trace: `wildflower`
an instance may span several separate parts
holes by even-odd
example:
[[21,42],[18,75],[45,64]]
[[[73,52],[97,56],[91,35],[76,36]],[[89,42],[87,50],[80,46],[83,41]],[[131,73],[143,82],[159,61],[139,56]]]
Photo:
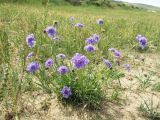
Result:
[[139,39],[140,46],[143,50],[147,45],[147,39],[145,37],[141,37],[140,41]]
[[56,58],[61,59],[65,59],[66,58],[65,54],[60,53],[60,54],[57,55]]
[[125,68],[129,73],[130,69],[131,69],[129,64],[128,63],[124,65]]
[[60,90],[62,91],[60,91],[64,99],[65,97],[66,99],[69,98],[72,94],[70,87],[65,86]]
[[45,63],[45,67],[47,68],[51,68],[52,67],[54,62],[53,59],[49,58]]
[[99,35],[95,34],[94,33],[91,37],[97,42],[95,43],[98,43],[100,39]]
[[85,46],[84,49],[88,52],[94,52],[96,49],[94,46],[89,44],[90,45]]
[[87,38],[85,41],[85,43],[90,44],[96,44],[98,42],[96,41],[91,37]]
[[84,68],[89,62],[89,61],[86,56],[82,55],[83,54],[76,53],[72,59],[71,60],[72,64],[74,68],[79,69]]
[[27,60],[32,57],[34,53],[32,52],[30,52],[27,56],[26,58]]
[[119,51],[115,50],[114,53],[115,57],[120,58],[121,57],[121,53]]
[[114,48],[109,48],[108,50],[114,53],[115,57],[119,58],[120,56],[121,58],[121,53],[117,50]]
[[110,60],[104,59],[103,61],[107,68],[111,68],[112,66],[112,64],[108,61]]
[[104,20],[103,19],[99,19],[95,22],[97,22],[97,24],[102,25],[104,24]]
[[77,27],[82,28],[84,27],[84,24],[78,23],[77,23],[73,26]]
[[65,66],[61,66],[57,69],[58,73],[63,74],[64,74],[68,73],[69,69]]
[[93,44],[91,45],[96,44],[98,43],[100,39],[99,35],[95,34],[92,35],[84,41],[88,44]]
[[32,62],[27,65],[27,69],[26,70],[31,73],[33,73],[39,69],[39,64],[36,62]]
[[31,34],[26,37],[26,41],[27,45],[31,48],[34,47],[34,46],[36,42],[34,36],[34,34]]
[[140,34],[136,36],[136,40],[139,41],[140,41],[141,37],[142,39],[142,34],[141,36]]
[[48,37],[53,38],[56,34],[56,28],[52,26],[48,26],[45,30],[46,34],[47,32]]

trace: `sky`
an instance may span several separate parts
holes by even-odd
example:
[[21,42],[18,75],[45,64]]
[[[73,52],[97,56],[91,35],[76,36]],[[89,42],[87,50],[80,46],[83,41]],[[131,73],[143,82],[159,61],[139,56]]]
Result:
[[131,3],[139,3],[151,5],[155,6],[160,7],[160,0],[115,0],[118,1],[123,1]]

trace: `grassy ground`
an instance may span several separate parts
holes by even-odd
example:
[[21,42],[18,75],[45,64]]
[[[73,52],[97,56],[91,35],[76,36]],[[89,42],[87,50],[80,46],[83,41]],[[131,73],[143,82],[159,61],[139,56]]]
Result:
[[[44,6],[12,4],[0,4],[0,26],[1,46],[0,44],[1,56],[0,60],[1,64],[0,70],[2,81],[0,81],[0,95],[1,101],[0,108],[0,119],[4,119],[9,120],[13,118],[23,120],[33,119],[34,120],[55,120],[79,120],[83,119],[90,120],[147,120],[145,119],[159,120],[160,108],[158,105],[160,101],[160,86],[159,82],[160,66],[159,62],[160,56],[158,51],[160,50],[160,16],[159,12],[152,13],[152,12],[133,10],[111,9],[99,8],[92,6],[88,7],[84,6],[79,7],[67,6],[60,6],[52,5]],[[53,57],[58,53],[63,53],[70,57],[75,53],[78,52],[85,54],[84,47],[84,40],[92,34],[95,33],[101,35],[101,40],[98,45],[98,48],[101,56],[106,57],[108,53],[108,48],[113,47],[121,51],[125,61],[131,64],[132,68],[131,73],[124,71],[122,65],[119,68],[121,72],[125,73],[125,76],[120,77],[121,86],[118,85],[115,77],[104,86],[107,99],[103,102],[101,110],[91,111],[85,109],[85,105],[81,108],[65,107],[61,105],[54,94],[48,94],[41,89],[32,81],[36,81],[36,79],[31,79],[26,73],[22,76],[24,70],[23,61],[30,50],[26,44],[25,39],[27,35],[33,33],[34,33],[36,38],[36,47],[32,49],[37,54],[42,54],[38,56],[41,57],[33,59],[43,62],[47,58],[51,56]],[[57,44],[52,44],[49,39],[46,38],[43,32],[46,27],[50,25],[55,25],[55,22],[58,22],[57,29],[60,40]],[[148,49],[142,52],[138,50],[138,45],[135,37],[138,33],[148,38]],[[76,17],[74,23],[80,22],[86,26],[82,29],[75,29],[71,26],[71,22],[67,19],[72,16]],[[104,26],[98,26],[95,21],[100,18],[103,18],[105,22]]]

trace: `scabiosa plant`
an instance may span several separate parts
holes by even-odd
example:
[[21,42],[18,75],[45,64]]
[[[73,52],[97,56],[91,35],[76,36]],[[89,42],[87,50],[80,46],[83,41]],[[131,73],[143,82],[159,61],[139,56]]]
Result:
[[131,70],[130,63],[129,65],[128,63],[124,65],[124,68],[129,72]]
[[99,20],[98,18],[97,22],[96,20],[97,24],[102,25],[104,24],[104,20],[100,18]]
[[87,44],[96,44],[98,42],[96,41],[91,37],[90,37],[86,39],[85,42]]
[[143,36],[139,34],[136,36],[136,40],[139,41],[140,41],[140,40],[142,37]]
[[68,67],[64,66],[60,66],[57,70],[57,72],[61,74],[65,74],[68,73],[69,70]]
[[141,37],[141,39],[139,41],[140,46],[142,49],[146,48],[147,44],[147,39],[145,37]]
[[61,53],[55,56],[57,57],[55,58],[60,59],[65,59],[66,58],[65,54]]
[[48,37],[53,38],[55,37],[56,33],[56,28],[52,26],[48,26],[45,30],[46,34],[47,32]]
[[117,50],[115,50],[114,53],[115,57],[120,58],[121,57],[121,53]]
[[77,27],[82,28],[84,27],[84,24],[80,23],[77,23],[73,26]]
[[105,59],[103,59],[103,61],[105,65],[107,68],[111,68],[112,66],[111,62],[109,60]]
[[39,64],[36,62],[32,62],[27,65],[27,69],[26,70],[31,73],[32,73],[36,72],[39,68]]
[[27,45],[31,48],[35,46],[36,41],[35,40],[34,34],[31,34],[26,37],[26,41]]
[[94,34],[90,36],[96,41],[97,44],[99,42],[100,38],[100,36],[96,34]]
[[89,59],[85,56],[79,53],[76,53],[71,60],[71,62],[74,68],[79,69],[83,68],[89,63]]
[[96,49],[93,45],[89,44],[90,45],[87,45],[83,48],[88,52],[94,52]]
[[70,87],[66,86],[64,86],[61,90],[60,92],[63,98],[67,99],[68,98],[72,95],[72,93]]
[[30,52],[27,56],[26,58],[27,60],[32,57],[34,53],[32,52]]
[[108,50],[114,53],[115,57],[120,58],[122,56],[120,52],[114,48],[109,48]]
[[91,45],[96,44],[99,42],[100,38],[100,36],[96,34],[94,34],[92,35],[84,41],[86,42],[84,43],[89,44],[93,44]]
[[52,67],[54,62],[53,59],[49,58],[45,63],[45,67],[47,68],[51,68]]

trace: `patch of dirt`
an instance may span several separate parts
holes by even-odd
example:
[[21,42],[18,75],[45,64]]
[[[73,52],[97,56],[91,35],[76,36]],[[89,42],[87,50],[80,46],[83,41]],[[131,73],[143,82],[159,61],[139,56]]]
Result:
[[[159,81],[160,81],[159,72],[160,74],[160,65],[159,61],[160,59],[160,55],[158,54],[142,54],[137,57],[131,56],[129,57],[133,63],[131,63],[133,67],[130,73],[126,72],[126,76],[120,80],[123,90],[121,91],[120,98],[121,104],[116,103],[107,101],[103,103],[102,110],[97,110],[89,111],[83,108],[74,108],[69,106],[65,107],[60,104],[53,93],[51,96],[41,91],[37,91],[32,93],[32,94],[25,93],[22,97],[24,102],[22,108],[21,106],[20,120],[145,120],[148,118],[143,117],[138,110],[138,106],[145,101],[148,101],[152,99],[154,104],[156,105],[160,103],[160,93],[152,90],[152,85]],[[151,75],[150,82],[149,80],[149,84],[150,85],[145,88],[140,87],[140,82],[134,77],[136,76],[134,75],[141,74],[145,79],[146,75]],[[112,91],[108,90],[107,89],[108,93],[106,94],[112,94]],[[159,107],[159,111],[160,113],[160,109]],[[154,74],[150,74],[153,73],[154,71]]]

